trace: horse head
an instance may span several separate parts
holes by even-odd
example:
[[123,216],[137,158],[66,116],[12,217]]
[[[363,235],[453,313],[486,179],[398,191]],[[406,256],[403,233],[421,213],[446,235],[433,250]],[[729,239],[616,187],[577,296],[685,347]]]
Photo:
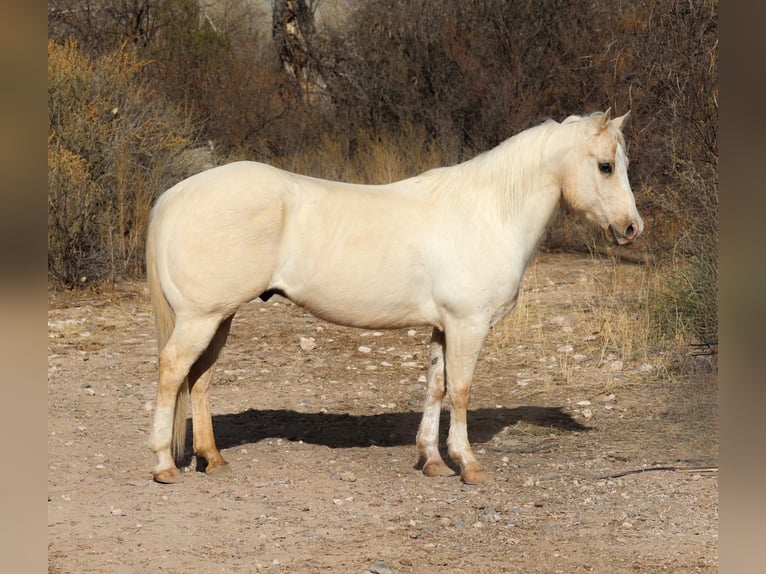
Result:
[[631,112],[612,120],[610,108],[604,113],[596,113],[584,118],[568,119],[561,123],[562,128],[574,131],[574,144],[565,153],[561,187],[564,199],[575,210],[584,213],[586,218],[597,225],[617,243],[621,245],[629,244],[641,234],[644,224],[638,212],[627,174],[629,161],[627,157],[622,129]]

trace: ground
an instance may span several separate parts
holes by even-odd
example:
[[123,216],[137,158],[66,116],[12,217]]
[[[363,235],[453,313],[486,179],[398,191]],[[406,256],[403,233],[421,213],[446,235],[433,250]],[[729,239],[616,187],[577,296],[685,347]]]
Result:
[[[147,447],[157,375],[153,320],[145,286],[136,282],[80,293],[49,293],[48,321],[48,561],[50,573],[218,572],[447,573],[523,572],[528,573],[717,573],[718,547],[718,423],[716,375],[702,359],[679,376],[667,367],[673,357],[624,358],[607,340],[609,325],[593,320],[594,309],[583,303],[604,294],[605,277],[619,276],[604,297],[629,296],[646,275],[641,266],[581,255],[540,254],[524,280],[523,305],[507,320],[523,327],[497,326],[486,344],[477,369],[468,416],[470,438],[491,479],[487,484],[467,486],[456,477],[426,478],[417,469],[415,438],[423,397],[429,334],[426,328],[373,332],[340,327],[315,319],[283,298],[250,302],[238,314],[216,374],[212,398],[216,437],[232,473],[214,479],[197,470],[191,457],[179,484],[161,485],[150,480],[155,458]],[[441,422],[444,438],[448,421],[446,409]]]

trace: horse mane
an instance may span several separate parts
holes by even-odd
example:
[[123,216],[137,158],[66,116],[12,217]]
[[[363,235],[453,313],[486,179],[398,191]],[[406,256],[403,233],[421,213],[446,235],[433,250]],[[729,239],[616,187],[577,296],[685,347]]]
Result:
[[[449,167],[437,168],[422,175],[435,178],[432,194],[453,203],[460,210],[480,211],[486,214],[495,213],[503,219],[511,217],[521,209],[526,195],[535,190],[544,174],[540,164],[543,157],[543,148],[559,122],[549,119],[542,123],[512,136],[495,147],[459,164]],[[565,122],[571,122],[582,117],[570,116]]]

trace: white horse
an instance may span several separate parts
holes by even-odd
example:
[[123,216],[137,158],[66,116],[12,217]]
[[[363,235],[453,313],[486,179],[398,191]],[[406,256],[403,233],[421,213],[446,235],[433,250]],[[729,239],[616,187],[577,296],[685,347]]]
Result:
[[165,192],[153,208],[147,241],[147,277],[159,331],[159,382],[150,446],[158,460],[152,475],[157,482],[177,482],[181,475],[173,460],[183,455],[186,424],[185,401],[191,392],[194,453],[206,461],[206,473],[228,468],[215,443],[208,401],[212,367],[226,340],[234,313],[246,302],[279,293],[319,317],[341,325],[372,329],[432,326],[425,406],[416,440],[425,476],[454,475],[437,448],[439,419],[444,393],[450,397],[451,415],[447,447],[465,483],[481,483],[488,478],[468,443],[466,416],[474,367],[489,329],[514,307],[525,268],[561,198],[609,233],[618,244],[631,243],[644,229],[627,176],[628,161],[621,129],[628,114],[611,120],[610,111],[585,116],[572,116],[560,123],[551,120],[513,136],[497,147],[457,166],[440,168],[388,185],[358,185],[334,182],[290,173],[259,163],[242,161],[214,168],[187,178]]

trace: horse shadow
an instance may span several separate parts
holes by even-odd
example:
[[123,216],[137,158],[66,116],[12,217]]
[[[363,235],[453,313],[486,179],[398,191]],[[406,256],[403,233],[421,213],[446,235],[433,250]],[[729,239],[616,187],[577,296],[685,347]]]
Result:
[[[301,412],[283,409],[271,410],[249,409],[240,413],[218,415],[212,416],[218,447],[224,449],[275,438],[326,446],[330,448],[349,448],[375,446],[388,447],[414,445],[422,413],[414,411],[359,415],[339,413]],[[468,411],[469,440],[474,443],[485,443],[506,427],[522,422],[545,428],[574,432],[585,432],[591,429],[579,423],[559,407],[522,406],[513,408],[483,408]],[[449,412],[442,411],[440,423],[440,442],[444,444],[449,426]]]

